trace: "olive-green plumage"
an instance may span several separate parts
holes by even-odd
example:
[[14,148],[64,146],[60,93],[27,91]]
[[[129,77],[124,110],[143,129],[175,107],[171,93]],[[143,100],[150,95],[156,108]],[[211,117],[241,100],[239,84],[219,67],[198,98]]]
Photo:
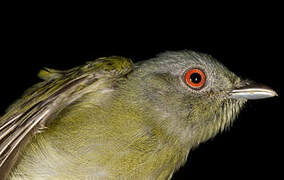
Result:
[[[190,149],[210,138],[230,124],[246,101],[246,98],[230,98],[230,91],[243,86],[245,82],[239,78],[210,56],[190,51],[180,51],[163,53],[154,58],[134,64],[128,59],[120,57],[113,57],[101,58],[78,67],[65,71],[59,71],[47,68],[39,72],[39,76],[43,81],[25,92],[22,98],[14,103],[0,119],[0,171],[2,178],[15,179],[170,179],[174,172],[185,163]],[[206,76],[204,87],[197,89],[191,88],[184,80],[184,73],[190,68],[200,68]]]

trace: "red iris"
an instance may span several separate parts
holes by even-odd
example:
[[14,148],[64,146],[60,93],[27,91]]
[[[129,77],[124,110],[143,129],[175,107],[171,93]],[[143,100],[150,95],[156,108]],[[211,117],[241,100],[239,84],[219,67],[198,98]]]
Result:
[[204,85],[205,81],[206,77],[205,79],[205,74],[199,69],[191,69],[187,71],[185,75],[185,80],[188,85],[193,88],[200,88]]

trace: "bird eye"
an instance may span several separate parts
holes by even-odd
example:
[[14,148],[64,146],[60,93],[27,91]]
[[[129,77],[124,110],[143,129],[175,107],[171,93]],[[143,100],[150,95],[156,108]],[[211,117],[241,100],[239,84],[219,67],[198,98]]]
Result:
[[198,69],[194,68],[196,69],[191,69],[186,72],[185,75],[185,80],[188,86],[190,86],[192,88],[197,89],[202,88],[205,82],[205,74],[199,69]]

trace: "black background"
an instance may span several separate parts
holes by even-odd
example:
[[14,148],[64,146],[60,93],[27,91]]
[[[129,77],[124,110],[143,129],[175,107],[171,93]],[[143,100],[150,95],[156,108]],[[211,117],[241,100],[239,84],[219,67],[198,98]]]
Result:
[[277,4],[254,4],[250,5],[246,4],[228,4],[220,10],[210,6],[206,8],[202,5],[181,6],[164,8],[164,6],[147,6],[139,10],[135,8],[129,8],[125,9],[94,6],[87,8],[72,6],[72,8],[66,4],[59,7],[55,5],[45,9],[41,6],[28,9],[21,7],[10,6],[8,11],[3,12],[1,25],[0,58],[1,91],[0,95],[1,101],[0,111],[3,114],[6,107],[22,94],[22,92],[33,84],[39,81],[36,75],[40,68],[47,67],[58,69],[67,69],[102,56],[118,55],[132,58],[135,62],[146,59],[166,50],[177,50],[188,49],[210,54],[219,60],[232,71],[241,77],[248,78],[267,85],[275,89],[280,96],[275,98],[254,101],[250,101],[235,122],[233,127],[192,151],[185,166],[174,175],[174,179],[213,178],[229,179],[233,177],[243,178],[252,177],[266,177],[272,179],[282,174],[280,170],[283,165],[282,146],[282,118],[280,112],[280,102],[281,96],[280,87],[283,82],[282,78],[283,42],[283,29],[280,25],[284,22]]

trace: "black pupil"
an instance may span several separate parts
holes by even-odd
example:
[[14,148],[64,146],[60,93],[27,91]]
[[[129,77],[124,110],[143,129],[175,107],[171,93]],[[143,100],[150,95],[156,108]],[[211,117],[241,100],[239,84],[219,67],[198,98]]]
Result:
[[194,73],[190,75],[190,80],[191,82],[196,84],[200,83],[202,78],[200,74],[196,73]]

